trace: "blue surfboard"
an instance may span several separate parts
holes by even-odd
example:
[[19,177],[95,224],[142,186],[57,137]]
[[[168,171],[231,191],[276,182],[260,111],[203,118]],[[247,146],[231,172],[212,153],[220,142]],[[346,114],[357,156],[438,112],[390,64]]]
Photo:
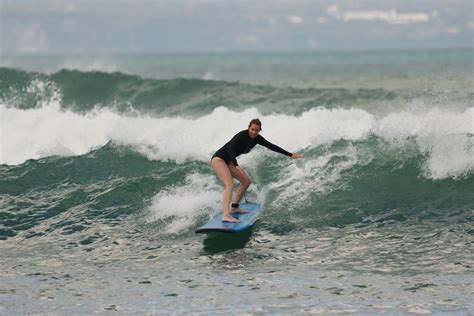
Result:
[[250,228],[256,221],[261,210],[260,204],[250,203],[240,203],[239,208],[249,211],[249,213],[241,214],[240,213],[232,214],[232,216],[239,219],[241,223],[236,223],[222,222],[222,213],[217,214],[216,216],[207,223],[196,230],[195,233],[210,233],[215,232],[234,233],[238,233],[246,230]]

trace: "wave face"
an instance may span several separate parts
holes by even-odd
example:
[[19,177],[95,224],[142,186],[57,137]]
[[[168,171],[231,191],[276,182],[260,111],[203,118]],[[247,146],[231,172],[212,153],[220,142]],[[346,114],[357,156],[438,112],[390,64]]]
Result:
[[257,116],[263,121],[263,136],[291,151],[304,153],[305,159],[292,161],[263,149],[257,149],[238,159],[255,181],[249,195],[262,203],[267,210],[263,218],[273,227],[289,231],[315,227],[328,227],[391,220],[465,221],[471,219],[474,201],[469,192],[473,186],[474,152],[474,112],[469,93],[461,89],[452,93],[456,100],[441,102],[438,90],[419,96],[412,90],[358,87],[300,87],[198,79],[153,79],[116,72],[62,70],[48,74],[1,67],[0,110],[2,121],[0,164],[3,206],[0,238],[42,236],[53,232],[66,235],[73,235],[101,224],[110,225],[119,224],[123,218],[136,218],[145,214],[146,219],[141,225],[158,227],[163,236],[188,235],[207,218],[219,210],[222,189],[208,163],[212,153]]

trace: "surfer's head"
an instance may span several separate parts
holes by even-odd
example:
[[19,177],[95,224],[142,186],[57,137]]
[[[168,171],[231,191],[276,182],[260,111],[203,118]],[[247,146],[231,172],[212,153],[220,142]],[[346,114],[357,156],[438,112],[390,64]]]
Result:
[[258,118],[250,121],[248,128],[249,135],[252,139],[257,137],[260,131],[262,130],[261,125],[262,125],[260,120]]

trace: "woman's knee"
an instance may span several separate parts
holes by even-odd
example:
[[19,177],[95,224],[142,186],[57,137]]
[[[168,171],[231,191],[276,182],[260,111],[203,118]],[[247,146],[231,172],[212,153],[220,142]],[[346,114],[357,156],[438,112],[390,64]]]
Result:
[[247,186],[247,187],[251,185],[252,181],[252,179],[247,175],[246,175],[243,180],[242,183],[243,185]]
[[233,181],[225,181],[224,184],[225,190],[233,190],[234,186]]

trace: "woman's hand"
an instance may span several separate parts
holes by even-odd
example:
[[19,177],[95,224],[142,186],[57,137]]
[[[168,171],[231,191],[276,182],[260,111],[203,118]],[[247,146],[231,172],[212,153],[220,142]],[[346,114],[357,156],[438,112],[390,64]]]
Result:
[[294,154],[290,157],[293,159],[304,158],[304,156],[300,154]]

